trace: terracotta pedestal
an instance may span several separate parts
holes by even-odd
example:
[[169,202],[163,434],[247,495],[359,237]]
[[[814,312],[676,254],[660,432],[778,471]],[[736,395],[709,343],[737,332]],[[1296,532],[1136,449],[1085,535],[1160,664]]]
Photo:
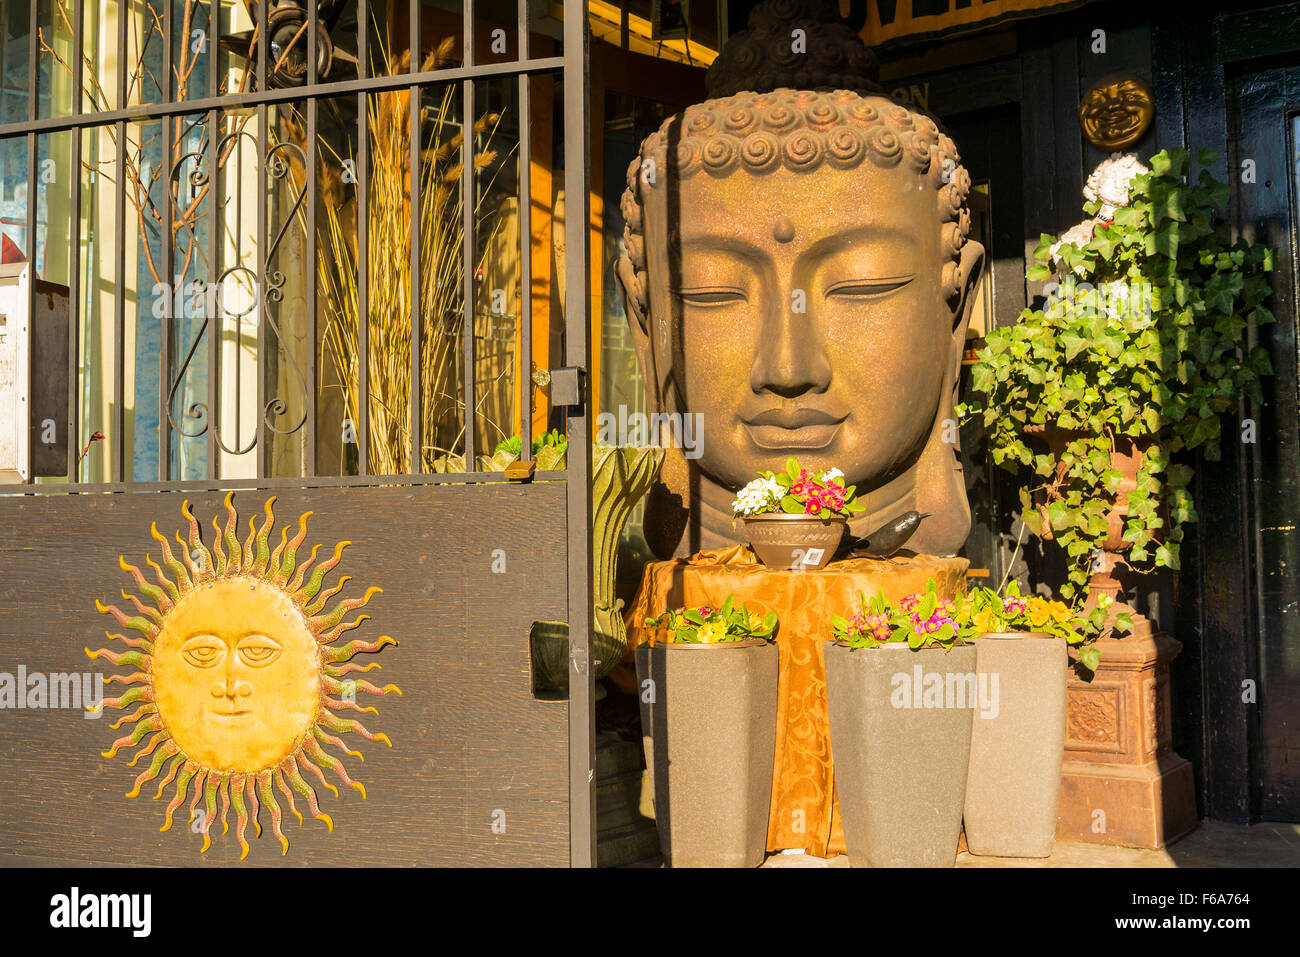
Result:
[[1158,849],[1197,826],[1192,765],[1172,751],[1169,665],[1183,645],[1167,634],[1155,633],[1144,619],[1134,633],[1122,639],[1100,639],[1101,665],[1091,681],[1084,681],[1073,668],[1067,685],[1066,739],[1056,840],[1118,845]]

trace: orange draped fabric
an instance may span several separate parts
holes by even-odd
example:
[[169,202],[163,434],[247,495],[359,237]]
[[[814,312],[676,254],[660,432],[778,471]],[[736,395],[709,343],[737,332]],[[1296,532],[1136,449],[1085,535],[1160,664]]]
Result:
[[689,558],[648,564],[628,618],[629,654],[642,640],[651,640],[643,621],[668,609],[705,604],[721,606],[728,594],[759,616],[776,611],[780,622],[776,637],[779,661],[776,750],[767,842],[767,850],[800,849],[822,858],[846,852],[836,796],[825,687],[824,644],[831,638],[831,615],[848,615],[859,591],[870,597],[879,589],[891,600],[925,589],[927,578],[934,577],[940,596],[951,597],[964,588],[966,559],[923,556],[897,559],[893,564],[868,558],[835,562],[820,571],[786,571],[761,565],[747,546],[739,545],[703,552]]

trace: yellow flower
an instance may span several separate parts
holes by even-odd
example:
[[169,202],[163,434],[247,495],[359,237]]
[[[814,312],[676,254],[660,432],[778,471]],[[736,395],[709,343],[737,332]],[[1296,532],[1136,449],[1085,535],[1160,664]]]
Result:
[[727,634],[727,628],[726,623],[720,620],[714,620],[705,623],[698,628],[697,633],[700,642],[707,644],[716,643],[725,639]]
[[1052,617],[1052,613],[1047,601],[1038,596],[1027,599],[1027,611],[1030,624],[1036,629],[1044,627]]
[[973,625],[977,632],[981,634],[994,632],[996,630],[991,609],[985,608],[976,614],[973,618]]
[[1070,617],[1070,609],[1062,602],[1056,601],[1050,603],[1050,612],[1052,620],[1058,623],[1064,623],[1068,621]]

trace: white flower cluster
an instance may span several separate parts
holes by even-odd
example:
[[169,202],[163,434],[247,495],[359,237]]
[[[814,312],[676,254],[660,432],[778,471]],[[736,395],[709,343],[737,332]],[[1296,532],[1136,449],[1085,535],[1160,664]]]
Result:
[[[1090,175],[1083,191],[1085,200],[1102,203],[1099,211],[1093,218],[1080,223],[1063,233],[1057,242],[1050,247],[1049,254],[1058,268],[1064,263],[1058,253],[1060,246],[1067,244],[1083,248],[1091,241],[1094,229],[1098,224],[1112,220],[1117,210],[1129,204],[1132,181],[1139,175],[1150,171],[1133,153],[1114,153],[1107,159],[1102,161]],[[1074,271],[1084,276],[1084,267],[1076,266]]]
[[1113,153],[1109,158],[1101,162],[1089,177],[1083,192],[1087,200],[1102,203],[1098,216],[1102,220],[1111,220],[1118,208],[1128,206],[1132,182],[1137,176],[1150,171],[1134,153]]
[[[836,467],[823,472],[818,482],[824,485],[828,485],[844,478],[844,473]],[[841,480],[840,484],[844,484]]]
[[732,506],[734,515],[754,515],[776,508],[785,492],[774,478],[756,478],[740,490]]

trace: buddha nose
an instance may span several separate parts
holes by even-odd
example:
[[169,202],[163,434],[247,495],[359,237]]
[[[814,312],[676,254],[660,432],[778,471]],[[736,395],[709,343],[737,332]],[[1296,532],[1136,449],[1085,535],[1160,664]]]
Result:
[[810,315],[787,309],[784,314],[765,324],[763,340],[751,369],[751,387],[755,393],[771,392],[783,398],[793,398],[809,393],[825,392],[831,382],[831,368],[824,338]]

